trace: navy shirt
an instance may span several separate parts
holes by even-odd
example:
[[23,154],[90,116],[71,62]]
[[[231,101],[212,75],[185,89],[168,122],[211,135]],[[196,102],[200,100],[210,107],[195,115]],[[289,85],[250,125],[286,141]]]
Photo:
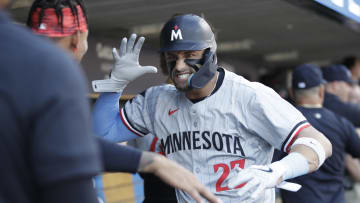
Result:
[[355,126],[360,127],[360,108],[358,105],[350,103],[346,103],[341,101],[338,96],[329,93],[325,93],[324,103],[323,106],[328,109],[344,117],[354,124]]
[[19,26],[13,24],[0,8],[0,166],[1,170],[0,177],[0,199],[5,202],[17,202],[21,203],[36,202],[41,202],[41,191],[57,182],[64,182],[74,179],[91,177],[100,172],[101,168],[98,146],[92,136],[90,122],[89,104],[86,98],[86,82],[80,69],[71,58],[49,42],[39,38]]
[[345,202],[344,191],[344,185],[343,185],[345,165],[344,160],[345,154],[348,153],[355,157],[360,157],[360,139],[357,134],[353,125],[348,120],[337,114],[325,108],[306,108],[297,106],[297,108],[307,119],[310,124],[326,136],[332,144],[333,153],[331,157],[327,159],[320,169],[312,173],[302,176],[296,178],[291,181],[301,184],[303,186],[297,193],[281,190],[281,193],[284,203],[311,203],[315,202],[332,203],[340,203]]

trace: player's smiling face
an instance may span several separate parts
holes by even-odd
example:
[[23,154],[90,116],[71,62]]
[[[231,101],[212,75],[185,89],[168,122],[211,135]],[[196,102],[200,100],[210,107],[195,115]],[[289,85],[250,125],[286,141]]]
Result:
[[170,68],[170,76],[176,88],[181,91],[185,91],[189,90],[188,81],[188,80],[191,75],[192,74],[196,72],[194,68],[185,63],[185,59],[199,59],[203,58],[204,50],[199,50],[197,51],[180,51],[166,52],[165,55],[168,66],[172,66]]

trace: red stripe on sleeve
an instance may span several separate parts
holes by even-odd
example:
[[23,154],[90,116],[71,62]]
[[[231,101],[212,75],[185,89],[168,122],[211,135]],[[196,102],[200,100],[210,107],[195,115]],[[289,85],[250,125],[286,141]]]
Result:
[[131,127],[127,125],[127,122],[126,122],[122,112],[120,109],[120,116],[123,123],[127,128],[129,130],[135,134],[136,135],[140,137],[144,137],[142,135],[138,133],[133,130],[132,129]]
[[151,152],[155,152],[156,142],[157,144],[158,138],[156,137],[155,136],[151,144],[150,149]]
[[289,153],[290,149],[290,147],[296,139],[300,132],[304,129],[311,126],[308,122],[307,124],[301,127],[295,134],[291,140],[286,148],[286,152]]

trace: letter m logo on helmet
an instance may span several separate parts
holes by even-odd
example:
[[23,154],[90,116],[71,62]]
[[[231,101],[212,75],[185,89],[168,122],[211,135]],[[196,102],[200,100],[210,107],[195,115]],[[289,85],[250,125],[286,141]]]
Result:
[[186,14],[173,17],[166,23],[162,29],[160,39],[160,52],[176,51],[197,50],[202,50],[210,48],[213,53],[217,52],[216,51],[216,46],[215,37],[213,32],[209,24],[202,18],[196,15],[192,14]]
[[173,30],[171,30],[171,41],[178,40],[178,39],[183,40],[182,34],[181,31],[177,25],[175,25]]

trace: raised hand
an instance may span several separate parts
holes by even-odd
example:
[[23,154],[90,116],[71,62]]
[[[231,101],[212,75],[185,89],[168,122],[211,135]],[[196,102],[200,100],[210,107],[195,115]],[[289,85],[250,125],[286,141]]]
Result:
[[121,92],[126,86],[130,82],[134,80],[140,76],[146,73],[156,73],[158,68],[151,66],[141,66],[139,63],[139,55],[143,44],[146,38],[140,37],[135,44],[137,36],[133,33],[128,41],[126,37],[122,39],[119,54],[114,47],[112,52],[115,63],[114,63],[110,78],[105,80],[97,80],[92,82],[92,85],[95,92]]

